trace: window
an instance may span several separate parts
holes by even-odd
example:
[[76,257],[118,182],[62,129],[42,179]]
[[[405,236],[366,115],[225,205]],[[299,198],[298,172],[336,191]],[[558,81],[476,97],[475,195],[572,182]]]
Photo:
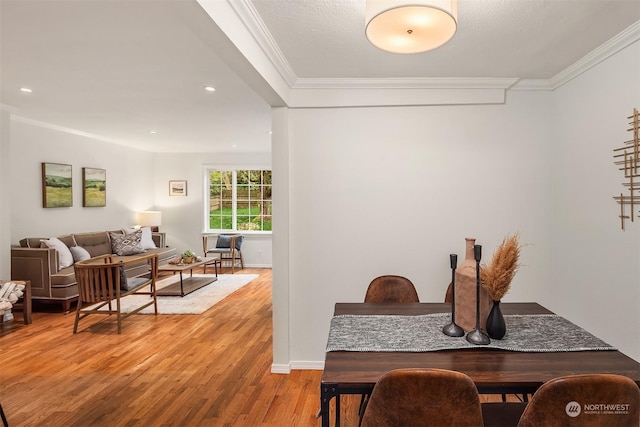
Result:
[[272,187],[271,170],[259,170],[255,169],[239,170],[227,170],[207,168],[208,193],[205,222],[208,226],[206,231],[254,231],[258,232],[265,231],[270,232],[272,228]]

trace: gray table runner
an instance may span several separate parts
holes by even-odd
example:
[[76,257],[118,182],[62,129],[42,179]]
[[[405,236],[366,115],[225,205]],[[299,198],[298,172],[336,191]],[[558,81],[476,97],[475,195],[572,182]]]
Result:
[[480,346],[467,342],[465,337],[450,337],[442,333],[443,326],[449,323],[451,318],[450,312],[416,316],[388,315],[340,315],[332,318],[327,347],[327,351],[419,352],[485,347],[489,348],[523,352],[560,352],[594,350],[617,350],[578,326],[559,316],[551,314],[525,315],[504,315],[507,332],[502,340],[491,340],[490,345]]

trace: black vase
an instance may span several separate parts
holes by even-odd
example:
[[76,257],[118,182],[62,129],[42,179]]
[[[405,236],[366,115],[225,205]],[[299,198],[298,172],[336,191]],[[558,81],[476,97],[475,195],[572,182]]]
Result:
[[506,332],[506,326],[505,321],[500,309],[500,300],[494,301],[486,322],[486,331],[490,338],[495,339],[502,339]]

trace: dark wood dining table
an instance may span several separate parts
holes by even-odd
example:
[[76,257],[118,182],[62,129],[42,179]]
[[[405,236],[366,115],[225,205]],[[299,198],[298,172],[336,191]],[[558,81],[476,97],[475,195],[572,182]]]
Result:
[[[576,374],[609,373],[627,376],[640,385],[640,363],[616,350],[592,351],[529,352],[511,351],[477,346],[478,348],[413,352],[327,351],[321,382],[321,406],[322,426],[330,427],[330,401],[336,398],[336,426],[339,426],[340,394],[369,394],[378,379],[385,373],[394,369],[409,368],[436,368],[458,371],[466,374],[474,381],[480,393],[495,394],[533,394],[544,382],[557,377]],[[451,303],[385,303],[381,304],[363,303],[336,303],[333,316],[348,315],[420,315],[451,312]],[[501,308],[504,315],[517,314],[554,314],[538,303],[502,303]]]

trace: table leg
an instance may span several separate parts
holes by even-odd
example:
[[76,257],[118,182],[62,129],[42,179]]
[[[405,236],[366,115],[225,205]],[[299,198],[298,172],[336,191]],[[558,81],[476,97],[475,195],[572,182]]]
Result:
[[184,297],[183,279],[183,276],[182,271],[179,272],[180,278],[180,293],[181,297]]
[[25,290],[23,296],[23,315],[25,324],[32,324],[32,305],[31,286],[30,281],[26,281]]
[[[321,384],[321,407],[320,414],[322,418],[322,427],[330,427],[330,400],[334,397],[339,398],[338,389],[337,384]],[[339,426],[339,405],[337,399],[336,414],[336,426]]]

